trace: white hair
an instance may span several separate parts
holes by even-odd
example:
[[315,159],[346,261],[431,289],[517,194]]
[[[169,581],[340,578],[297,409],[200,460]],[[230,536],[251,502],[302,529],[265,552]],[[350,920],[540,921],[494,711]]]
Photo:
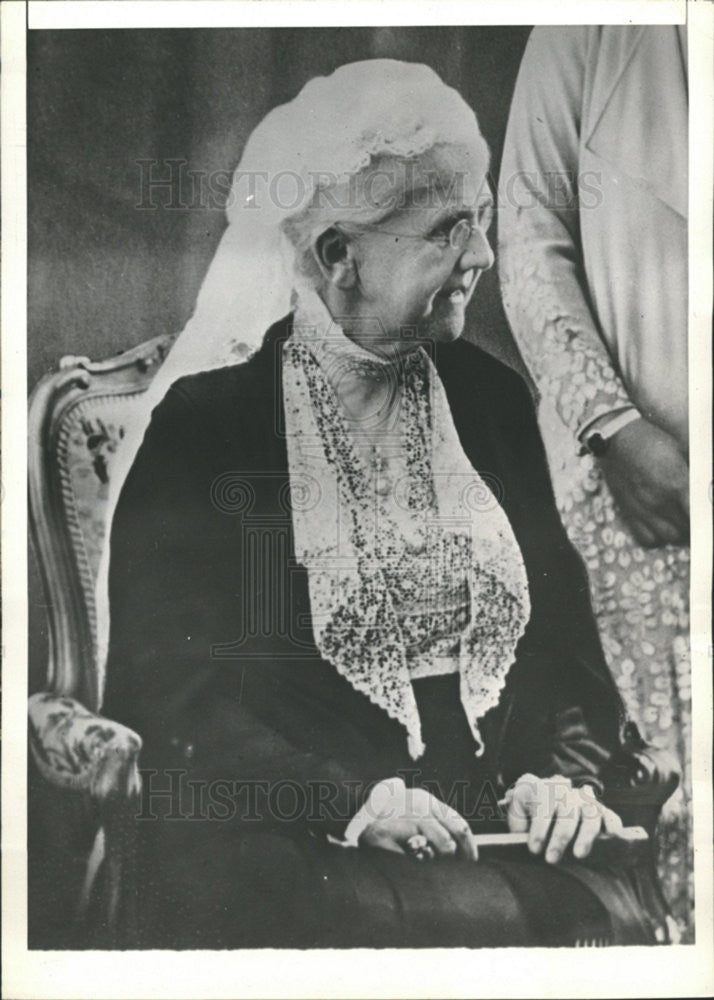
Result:
[[[420,162],[435,149],[478,150],[485,165],[489,154],[475,115],[456,90],[446,85],[429,66],[377,58],[344,65],[330,75],[311,79],[293,100],[270,111],[250,136],[236,171],[226,207],[228,224],[201,288],[193,314],[155,378],[116,455],[111,484],[110,516],[127,472],[143,438],[152,410],[176,378],[244,360],[261,342],[266,330],[290,311],[293,289],[302,281],[316,282],[311,250],[319,233],[338,221],[367,225],[385,217],[410,190],[408,165]],[[106,546],[97,584],[98,649],[100,668],[106,657],[109,624],[107,587],[109,554]],[[367,189],[382,169],[390,176],[378,198],[367,197]]]

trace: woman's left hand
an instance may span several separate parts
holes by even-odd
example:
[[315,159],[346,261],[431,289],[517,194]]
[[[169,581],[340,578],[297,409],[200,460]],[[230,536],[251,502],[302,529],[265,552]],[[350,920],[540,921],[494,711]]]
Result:
[[597,836],[602,832],[617,836],[622,830],[622,822],[618,816],[599,802],[591,785],[574,788],[570,780],[560,775],[542,779],[531,774],[524,774],[506,795],[507,819],[509,830],[513,832],[528,832],[528,848],[534,854],[545,853],[545,861],[557,864],[571,844],[574,857],[580,859],[587,857]]

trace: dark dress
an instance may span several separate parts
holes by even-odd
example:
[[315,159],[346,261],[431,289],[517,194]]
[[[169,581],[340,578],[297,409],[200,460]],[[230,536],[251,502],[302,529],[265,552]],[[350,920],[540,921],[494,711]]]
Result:
[[405,730],[321,659],[311,636],[307,573],[294,559],[281,390],[281,350],[290,329],[290,317],[269,331],[262,347],[248,363],[177,381],[157,409],[121,496],[113,524],[110,582],[111,631],[104,713],[136,729],[143,739],[144,798],[138,828],[138,947],[176,948],[382,946],[481,946],[570,944],[595,937],[619,943],[650,943],[654,934],[636,873],[565,863],[553,868],[536,859],[447,860],[424,864],[388,851],[343,848],[335,843],[375,782],[401,773],[408,784],[426,787],[461,811],[475,831],[506,829],[496,802],[510,783],[525,772],[592,783],[611,796],[614,777],[628,770],[619,746],[619,700],[602,658],[583,569],[560,525],[528,390],[516,374],[465,341],[438,348],[435,358],[464,451],[475,469],[495,484],[524,556],[533,611],[499,704],[480,721],[485,751],[479,758],[459,699],[455,675],[414,681],[427,750],[417,763],[408,758]]

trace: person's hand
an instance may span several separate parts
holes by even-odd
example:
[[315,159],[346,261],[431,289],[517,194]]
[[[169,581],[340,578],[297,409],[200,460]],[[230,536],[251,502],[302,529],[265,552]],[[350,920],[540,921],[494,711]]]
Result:
[[621,429],[611,439],[608,450],[599,460],[603,472],[616,504],[630,528],[636,541],[642,546],[650,548],[670,544],[685,544],[689,537],[689,475],[688,464],[674,437],[641,417]]
[[456,811],[423,789],[408,789],[401,787],[387,805],[380,808],[381,815],[366,825],[359,838],[359,846],[375,847],[400,853],[409,853],[409,840],[416,837],[425,838],[429,856],[442,857],[460,857],[476,860],[477,856],[468,824]]
[[545,854],[545,861],[557,864],[571,845],[574,857],[580,859],[587,857],[597,836],[602,832],[617,836],[623,828],[621,820],[615,813],[598,802],[593,788],[588,785],[575,789],[568,778],[558,776],[544,779],[525,773],[506,794],[507,819],[509,830],[513,832],[528,833],[528,849],[535,855]]

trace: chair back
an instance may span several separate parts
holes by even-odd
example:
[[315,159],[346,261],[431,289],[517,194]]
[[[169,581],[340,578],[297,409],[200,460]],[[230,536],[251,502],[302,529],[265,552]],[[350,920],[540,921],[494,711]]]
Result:
[[134,409],[151,382],[175,339],[175,334],[164,334],[107,360],[94,363],[85,357],[64,357],[57,371],[42,377],[30,398],[28,454],[30,523],[48,608],[49,646],[47,690],[78,699],[90,711],[98,711],[101,699],[95,590],[103,548],[109,529],[109,488],[116,453]]

